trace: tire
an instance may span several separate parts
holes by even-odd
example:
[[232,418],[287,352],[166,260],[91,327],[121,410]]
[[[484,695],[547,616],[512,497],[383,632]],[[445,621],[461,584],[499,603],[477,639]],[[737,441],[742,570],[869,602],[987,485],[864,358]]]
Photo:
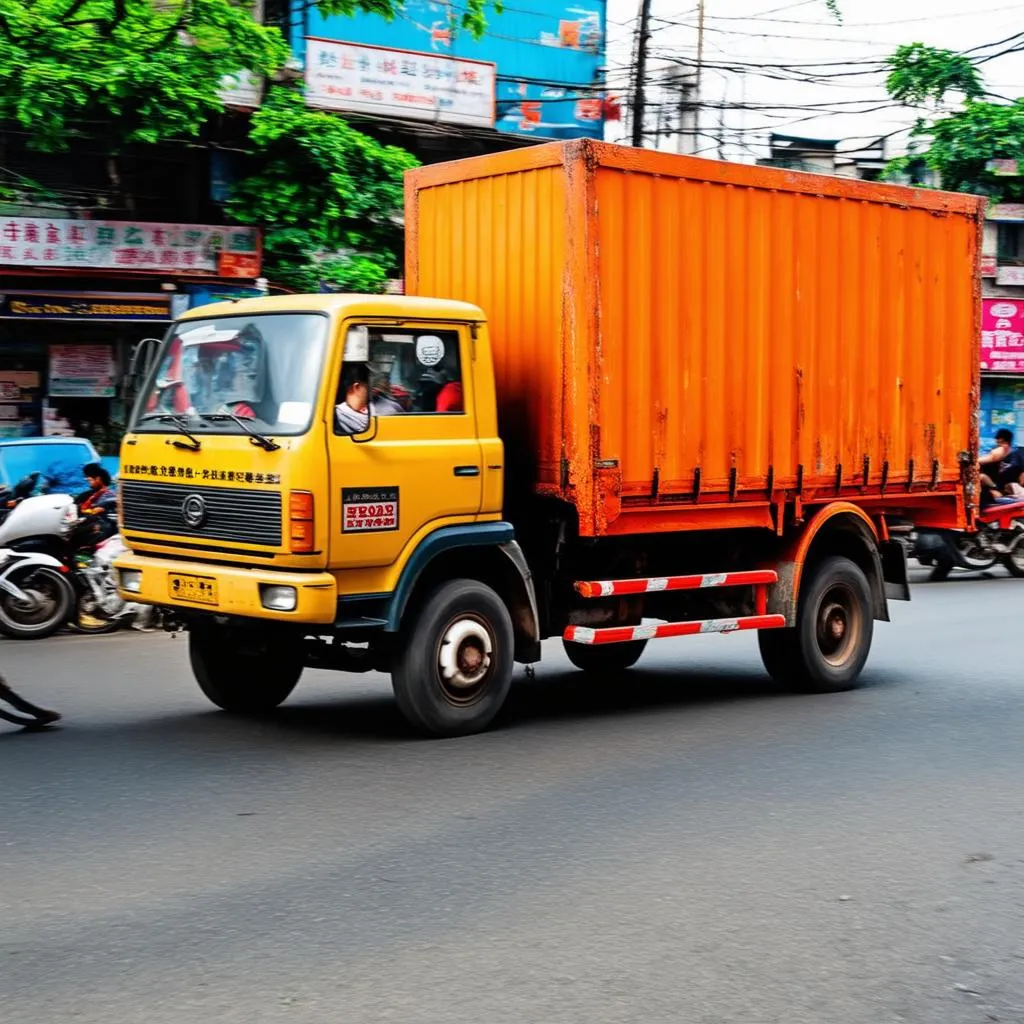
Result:
[[957,549],[965,567],[973,571],[984,571],[994,566],[999,559],[998,554],[983,547],[979,547],[978,534],[966,534],[960,536],[955,542]]
[[278,643],[272,632],[268,635],[217,628],[204,627],[189,630],[189,653],[193,672],[202,692],[216,706],[229,713],[241,715],[258,715],[268,713],[284,702],[297,685],[304,667],[301,648],[289,641]]
[[1010,574],[1016,578],[1024,578],[1024,540],[1014,546],[1007,554],[1003,555],[1001,561]]
[[645,650],[648,641],[642,640],[611,644],[589,645],[563,641],[563,647],[567,656],[574,666],[587,674],[600,675],[607,675],[627,670],[635,665]]
[[22,640],[41,639],[51,636],[64,626],[72,615],[75,602],[74,590],[64,574],[48,566],[27,566],[13,570],[8,579],[31,597],[31,604],[25,604],[8,594],[0,592],[0,632],[12,639]]
[[847,691],[855,686],[869,654],[873,632],[873,613],[870,586],[862,570],[850,560],[842,557],[829,557],[816,566],[802,587],[795,628],[761,631],[758,638],[763,662],[770,675],[780,685],[806,692],[827,693]]
[[91,597],[83,596],[78,599],[76,608],[70,626],[76,632],[87,635],[105,635],[118,631],[121,622],[116,618],[106,618],[92,614],[92,610],[96,602]]
[[396,701],[404,717],[418,731],[434,737],[453,737],[480,732],[488,726],[504,704],[512,681],[514,640],[511,616],[495,590],[475,580],[459,579],[438,586],[411,614],[392,667],[392,683]]

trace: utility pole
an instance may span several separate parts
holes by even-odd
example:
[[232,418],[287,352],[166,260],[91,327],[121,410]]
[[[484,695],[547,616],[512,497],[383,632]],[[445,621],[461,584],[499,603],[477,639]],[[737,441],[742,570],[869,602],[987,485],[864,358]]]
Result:
[[647,54],[649,31],[651,0],[640,0],[638,38],[636,58],[636,75],[633,102],[632,131],[632,146],[641,147],[643,142],[646,100],[645,87]]
[[699,148],[701,120],[702,88],[702,79],[704,52],[705,18],[705,0],[698,0],[697,49],[694,89],[694,108],[693,112],[694,136],[693,152],[698,152]]

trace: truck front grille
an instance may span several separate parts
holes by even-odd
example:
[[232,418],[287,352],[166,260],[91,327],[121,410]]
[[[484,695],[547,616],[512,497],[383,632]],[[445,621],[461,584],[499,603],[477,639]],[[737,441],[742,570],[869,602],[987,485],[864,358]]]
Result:
[[280,492],[156,483],[128,480],[120,483],[124,529],[201,540],[229,541],[278,548],[282,541],[282,500]]

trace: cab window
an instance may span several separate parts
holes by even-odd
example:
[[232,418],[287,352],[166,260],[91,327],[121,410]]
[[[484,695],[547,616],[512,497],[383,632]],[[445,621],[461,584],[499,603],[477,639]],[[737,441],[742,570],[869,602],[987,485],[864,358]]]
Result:
[[353,351],[347,347],[337,394],[335,428],[337,432],[347,434],[367,429],[370,416],[402,416],[463,415],[464,411],[462,372],[457,331],[374,327],[365,328],[365,358],[352,359]]

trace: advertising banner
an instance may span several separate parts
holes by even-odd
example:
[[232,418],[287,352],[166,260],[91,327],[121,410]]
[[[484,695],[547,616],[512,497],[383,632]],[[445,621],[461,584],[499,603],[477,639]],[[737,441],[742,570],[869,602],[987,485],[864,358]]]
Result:
[[115,379],[115,366],[111,347],[106,345],[50,345],[50,365],[48,393],[50,397],[112,397],[116,394]]
[[495,66],[486,62],[318,39],[306,39],[306,100],[313,107],[361,112],[399,118],[488,127],[494,124]]
[[1024,302],[1001,299],[985,299],[983,303],[981,366],[982,371],[997,371],[1024,374]]
[[23,217],[0,217],[0,266],[111,269],[158,272],[164,271],[218,274],[222,255],[244,256],[249,259],[246,270],[258,265],[260,257],[260,232],[257,228],[182,224]]

